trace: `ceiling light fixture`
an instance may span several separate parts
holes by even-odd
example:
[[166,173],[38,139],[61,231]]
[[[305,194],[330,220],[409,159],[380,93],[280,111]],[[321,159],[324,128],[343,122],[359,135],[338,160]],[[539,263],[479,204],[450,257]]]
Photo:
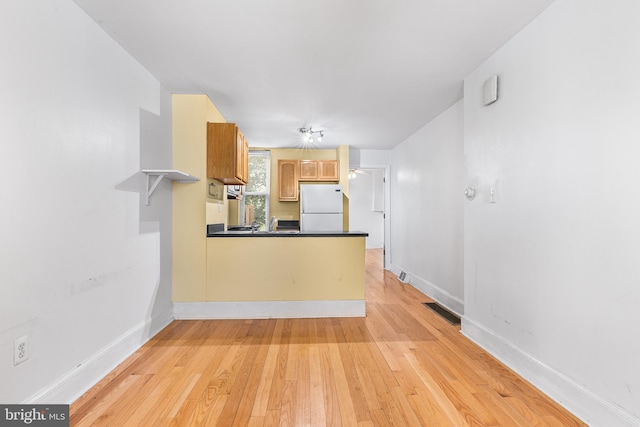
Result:
[[[318,143],[322,141],[324,135],[322,130],[317,131],[312,129],[312,127],[308,127],[310,128],[298,128],[299,132],[303,135],[303,138],[305,142],[314,142],[314,138]],[[319,134],[318,136],[314,137],[314,134]]]

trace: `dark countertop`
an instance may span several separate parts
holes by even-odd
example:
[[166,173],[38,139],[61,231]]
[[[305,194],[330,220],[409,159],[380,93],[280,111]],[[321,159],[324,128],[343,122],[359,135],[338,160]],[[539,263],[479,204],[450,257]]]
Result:
[[364,237],[368,236],[368,233],[359,231],[339,232],[304,232],[289,230],[282,230],[273,232],[259,231],[254,232],[248,231],[223,231],[208,233],[206,237]]

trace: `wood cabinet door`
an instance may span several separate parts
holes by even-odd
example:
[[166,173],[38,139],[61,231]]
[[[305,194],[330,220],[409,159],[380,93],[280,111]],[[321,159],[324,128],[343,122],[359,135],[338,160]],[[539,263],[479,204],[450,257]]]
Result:
[[244,136],[241,131],[237,127],[236,139],[235,162],[235,177],[240,180],[246,183],[245,149],[245,141]]
[[243,136],[242,152],[239,154],[241,166],[240,164],[240,178],[243,182],[245,184],[248,182],[249,178],[248,162],[249,146],[248,140]]
[[297,160],[278,160],[278,178],[279,200],[282,201],[298,201],[298,185],[299,163]]
[[319,175],[318,170],[318,162],[315,160],[300,160],[300,174],[299,179],[302,181],[312,181],[317,180]]
[[207,123],[207,177],[216,179],[227,185],[245,185],[248,178],[248,143],[241,132],[234,123]]
[[318,163],[318,180],[327,181],[339,181],[339,164],[337,160],[319,160]]
[[225,179],[236,179],[234,171],[235,169],[235,142],[237,134],[236,128],[234,124],[222,123],[208,123],[207,130],[207,177],[219,180],[226,184]]

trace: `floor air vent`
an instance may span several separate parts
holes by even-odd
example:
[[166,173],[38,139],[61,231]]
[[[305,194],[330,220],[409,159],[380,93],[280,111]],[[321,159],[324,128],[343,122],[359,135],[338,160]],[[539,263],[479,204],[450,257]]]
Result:
[[459,325],[461,322],[460,318],[445,308],[438,304],[434,302],[427,302],[422,304],[426,305],[425,306],[433,310],[443,318],[453,325]]
[[399,280],[403,282],[405,282],[406,276],[406,272],[402,271],[401,271],[398,277]]

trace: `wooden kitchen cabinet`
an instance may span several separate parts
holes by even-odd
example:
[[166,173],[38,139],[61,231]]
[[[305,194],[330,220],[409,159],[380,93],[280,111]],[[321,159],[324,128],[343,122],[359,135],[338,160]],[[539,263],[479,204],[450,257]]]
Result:
[[339,168],[337,160],[318,160],[318,181],[339,181]]
[[338,160],[300,160],[300,174],[299,181],[339,181],[339,169]]
[[207,123],[207,177],[218,180],[227,185],[245,185],[248,180],[248,142],[236,124],[232,123]]
[[238,177],[246,184],[249,178],[248,163],[249,144],[248,141],[240,131],[238,130],[239,135],[236,142],[237,144],[237,153],[239,153],[236,157],[236,169],[238,172]]
[[300,175],[299,179],[303,181],[313,181],[317,180],[318,176],[318,165],[316,160],[300,160]]
[[299,160],[278,160],[278,185],[279,201],[298,201],[299,164]]
[[339,182],[339,165],[338,160],[278,160],[278,183],[279,201],[298,201],[299,197],[299,182]]

